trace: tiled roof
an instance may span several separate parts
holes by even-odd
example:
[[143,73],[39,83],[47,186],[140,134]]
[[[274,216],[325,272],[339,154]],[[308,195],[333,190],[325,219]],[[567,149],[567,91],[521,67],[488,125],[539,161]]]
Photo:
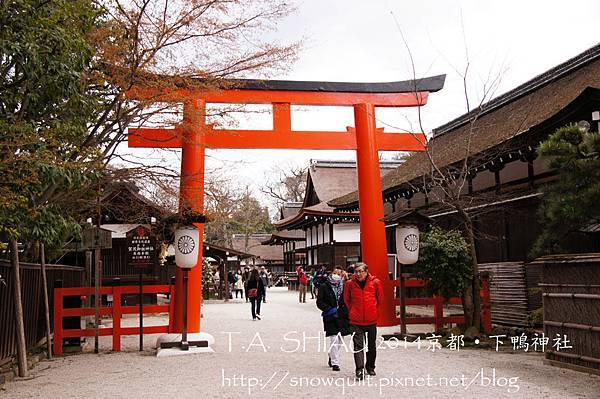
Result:
[[263,245],[262,242],[268,240],[271,236],[271,234],[266,233],[262,234],[253,234],[249,236],[247,246],[244,234],[234,234],[232,238],[232,246],[235,250],[251,254],[265,261],[283,261],[283,250],[281,245]]
[[[332,216],[336,215],[335,209],[326,203],[337,196],[356,190],[358,186],[356,162],[352,161],[328,161],[319,160],[311,162],[308,172],[306,193],[303,206],[300,212],[281,220],[273,223],[279,229],[285,228],[309,215]],[[380,161],[380,172],[383,177],[401,164],[401,161]],[[310,199],[309,196],[312,189],[320,202],[312,205],[308,205]],[[339,215],[345,217],[355,217],[359,215],[345,213]]]

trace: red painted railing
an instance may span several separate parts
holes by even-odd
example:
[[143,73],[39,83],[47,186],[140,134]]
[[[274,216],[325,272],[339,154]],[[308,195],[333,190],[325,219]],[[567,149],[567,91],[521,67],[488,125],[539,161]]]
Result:
[[[443,316],[443,310],[444,304],[462,305],[462,300],[458,297],[446,298],[439,296],[432,297],[406,298],[406,305],[433,305],[434,316],[427,316],[405,317],[405,324],[431,324],[435,325],[435,330],[440,331],[444,324],[454,323],[459,324],[464,323],[464,315],[456,316]],[[487,278],[481,278],[481,285],[480,293],[481,303],[481,312],[482,328],[484,332],[490,333],[492,329],[491,307],[489,281]],[[423,287],[428,283],[424,280],[412,279],[407,279],[404,283],[405,287]],[[400,286],[400,280],[393,280],[393,286]],[[401,298],[395,298],[396,305],[400,305]]]
[[[95,308],[63,308],[63,298],[67,296],[78,296],[82,297],[94,295],[94,287],[76,287],[72,288],[56,288],[54,299],[54,353],[58,355],[62,354],[63,338],[95,336],[95,328],[79,329],[62,329],[62,317],[77,316],[90,316],[95,315]],[[121,316],[127,314],[139,314],[139,305],[133,306],[121,306],[121,299],[124,294],[139,294],[139,286],[115,286],[113,287],[101,287],[100,295],[113,295],[112,307],[100,307],[100,316],[112,316],[113,328],[99,328],[99,336],[112,336],[113,350],[120,351],[121,345],[121,335],[139,335],[139,327],[121,327]],[[149,285],[143,287],[143,294],[170,294],[170,305],[143,305],[143,313],[166,313],[173,314],[172,308],[174,293],[174,285]],[[154,326],[144,326],[143,330],[144,334],[151,334],[172,332],[171,317],[168,325]]]

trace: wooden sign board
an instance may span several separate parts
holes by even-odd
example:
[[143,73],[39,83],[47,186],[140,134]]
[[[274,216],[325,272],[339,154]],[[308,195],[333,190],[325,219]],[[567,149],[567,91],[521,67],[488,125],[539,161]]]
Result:
[[140,225],[129,231],[126,236],[127,240],[127,244],[128,264],[135,268],[147,268],[155,265],[157,260],[156,242],[156,238],[149,228]]
[[112,249],[112,232],[109,230],[101,228],[95,226],[93,227],[84,228],[83,233],[82,250],[105,249]]

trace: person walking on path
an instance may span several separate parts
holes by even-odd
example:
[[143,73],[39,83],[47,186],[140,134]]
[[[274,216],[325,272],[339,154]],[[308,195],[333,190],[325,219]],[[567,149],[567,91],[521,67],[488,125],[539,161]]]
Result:
[[[378,308],[383,302],[383,291],[381,282],[378,278],[368,273],[368,266],[364,263],[356,263],[354,270],[354,274],[351,280],[348,281],[344,290],[344,301],[348,309],[350,325],[350,331],[353,335],[354,358],[356,369],[356,377],[363,380],[365,372],[372,376],[376,375],[375,371],[376,347]],[[365,337],[368,344],[368,348],[366,356],[366,366],[364,362],[364,347]]]
[[264,295],[265,287],[260,277],[257,269],[252,269],[247,285],[247,296],[251,303],[251,313],[254,320],[261,320],[260,316],[262,296]]
[[235,277],[236,277],[235,288],[235,296],[237,300],[238,296],[238,292],[240,294],[240,298],[244,299],[244,282],[242,278],[242,274],[240,269]]
[[315,275],[314,268],[312,268],[309,270],[308,277],[308,289],[311,295],[311,299],[315,299],[315,298],[314,279]]
[[265,267],[263,266],[260,271],[259,276],[263,284],[264,288],[264,294],[262,298],[262,302],[266,303],[266,293],[267,289],[270,285],[269,281],[269,277]]
[[221,298],[220,282],[220,278],[219,271],[220,270],[216,269],[213,274],[213,277],[215,292],[217,296],[217,297]]
[[233,293],[235,289],[236,276],[234,272],[230,270],[227,274],[227,278],[229,299],[233,299]]
[[350,334],[349,328],[348,311],[344,303],[343,293],[344,291],[344,284],[341,268],[335,267],[331,275],[323,283],[318,291],[317,300],[317,306],[322,312],[323,323],[326,336],[330,337],[329,358],[329,365],[333,371],[340,371],[340,361],[339,356],[342,337]]
[[243,283],[244,287],[244,291],[246,298],[246,302],[249,302],[247,286],[247,284],[250,278],[250,269],[247,265],[245,268],[245,270],[242,275]]
[[306,293],[307,289],[308,279],[304,270],[302,266],[298,266],[297,271],[299,286],[299,303],[306,303]]

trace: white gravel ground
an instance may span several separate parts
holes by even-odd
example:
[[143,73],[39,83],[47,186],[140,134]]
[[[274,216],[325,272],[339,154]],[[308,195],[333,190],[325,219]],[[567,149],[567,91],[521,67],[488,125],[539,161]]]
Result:
[[[101,339],[102,354],[85,353],[40,363],[33,371],[34,379],[10,382],[0,394],[1,398],[201,398],[231,398],[256,397],[294,398],[298,397],[325,398],[342,396],[367,398],[386,397],[431,398],[600,398],[600,377],[544,365],[542,354],[518,352],[514,353],[464,349],[457,352],[444,348],[434,352],[412,348],[380,349],[377,355],[377,377],[359,384],[355,380],[352,353],[342,353],[342,372],[333,372],[326,366],[327,355],[322,351],[324,339],[306,338],[306,350],[295,348],[303,337],[317,337],[322,330],[322,322],[313,300],[300,305],[295,294],[283,289],[269,289],[268,303],[263,304],[262,321],[251,321],[250,305],[239,299],[228,303],[212,302],[203,305],[202,330],[216,337],[215,353],[156,359],[152,346],[157,336],[147,336],[145,352],[137,352],[138,336],[123,338],[124,352],[110,353],[110,338]],[[157,316],[147,320],[146,324],[162,324],[165,319]],[[136,318],[126,319],[127,324],[135,326]],[[86,351],[93,347],[93,340],[87,342]]]

